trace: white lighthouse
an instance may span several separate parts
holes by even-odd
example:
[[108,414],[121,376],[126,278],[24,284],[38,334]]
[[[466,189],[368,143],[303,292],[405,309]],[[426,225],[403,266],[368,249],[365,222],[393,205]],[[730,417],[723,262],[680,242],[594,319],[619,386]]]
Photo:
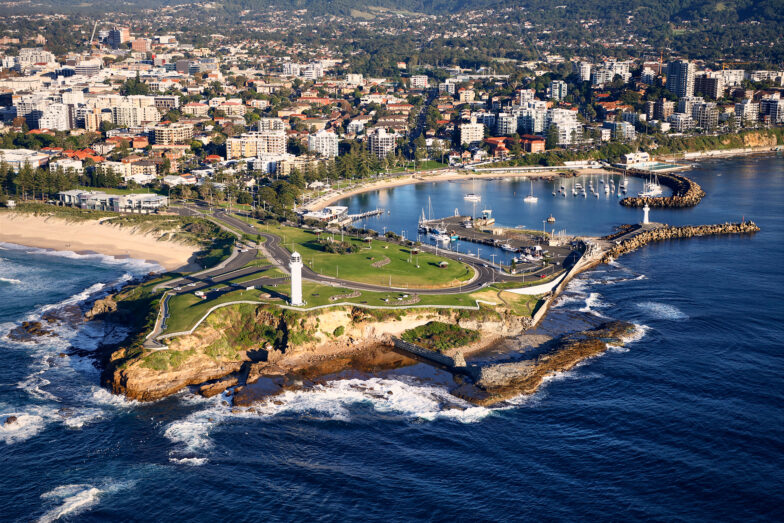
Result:
[[289,265],[291,276],[291,306],[299,306],[304,305],[302,297],[302,263],[300,253],[294,252],[291,256],[290,265]]
[[643,209],[644,216],[643,217],[643,224],[648,224],[649,222],[649,216],[650,206],[649,208],[647,201]]

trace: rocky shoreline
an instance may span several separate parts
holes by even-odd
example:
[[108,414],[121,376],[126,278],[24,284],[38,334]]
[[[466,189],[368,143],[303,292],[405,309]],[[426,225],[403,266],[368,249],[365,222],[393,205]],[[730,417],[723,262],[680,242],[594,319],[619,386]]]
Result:
[[[626,197],[621,200],[620,204],[627,207],[642,207],[647,205],[652,208],[685,208],[697,206],[705,195],[700,185],[696,182],[685,176],[672,173],[663,173],[657,175],[660,183],[672,189],[673,195],[665,197]],[[629,170],[627,174],[643,178],[648,178],[652,174],[646,171]]]
[[535,393],[548,375],[568,371],[586,359],[600,355],[613,346],[623,346],[624,340],[634,333],[635,325],[620,321],[612,321],[586,331],[568,334],[537,347],[538,355],[520,360],[469,367],[467,370],[471,380],[451,391],[453,395],[477,405],[490,406],[522,394],[529,395]]

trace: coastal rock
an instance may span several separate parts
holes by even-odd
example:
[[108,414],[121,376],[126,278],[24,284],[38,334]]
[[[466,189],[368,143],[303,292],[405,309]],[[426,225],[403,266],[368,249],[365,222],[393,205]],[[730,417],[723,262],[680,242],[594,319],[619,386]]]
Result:
[[114,394],[122,394],[131,399],[142,401],[153,401],[166,397],[192,385],[196,385],[222,378],[241,369],[243,362],[218,362],[205,355],[194,355],[175,368],[163,370],[159,370],[144,366],[144,360],[136,361],[123,368],[115,369],[108,377],[108,385]]
[[212,397],[222,393],[230,387],[236,386],[238,384],[239,380],[237,376],[228,376],[218,380],[199,386],[199,394],[206,398]]
[[18,420],[18,417],[14,415],[11,415],[6,418],[4,422],[4,426],[10,426],[16,424]]
[[89,321],[99,316],[116,312],[118,308],[117,302],[115,301],[114,296],[111,295],[95,301],[91,309],[86,312],[84,316],[85,320]]
[[13,329],[8,333],[8,337],[13,340],[18,341],[27,342],[39,337],[43,337],[47,336],[56,338],[57,334],[49,330],[45,329],[40,321],[24,321],[17,327]]
[[629,334],[635,328],[632,324],[619,321],[605,323],[594,329],[564,336],[545,345],[539,355],[530,359],[479,366],[468,368],[474,380],[474,384],[464,384],[451,392],[455,395],[478,405],[490,405],[521,394],[533,394],[548,375],[569,370],[582,361],[606,351],[610,345],[622,345],[624,336]]

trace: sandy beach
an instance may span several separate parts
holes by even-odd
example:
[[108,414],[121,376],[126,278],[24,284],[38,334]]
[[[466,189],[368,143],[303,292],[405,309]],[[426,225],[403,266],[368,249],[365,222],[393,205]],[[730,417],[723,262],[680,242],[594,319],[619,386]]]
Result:
[[137,232],[132,228],[99,223],[97,220],[93,221],[70,222],[57,218],[2,212],[0,216],[0,241],[33,247],[80,253],[93,252],[120,258],[128,257],[157,263],[167,270],[194,270],[200,268],[190,260],[198,249],[194,246],[172,241],[161,241],[153,234]]
[[[417,174],[402,175],[396,178],[367,183],[345,190],[333,191],[307,203],[304,207],[309,210],[319,210],[344,198],[367,192],[418,183],[437,182],[456,180],[487,179],[492,178],[536,177],[555,177],[569,168],[567,167],[553,167],[552,170],[536,172],[520,172],[520,171],[477,173],[469,171],[459,171],[452,169],[440,171],[421,172]],[[602,169],[582,169],[580,174],[598,174],[608,172]]]

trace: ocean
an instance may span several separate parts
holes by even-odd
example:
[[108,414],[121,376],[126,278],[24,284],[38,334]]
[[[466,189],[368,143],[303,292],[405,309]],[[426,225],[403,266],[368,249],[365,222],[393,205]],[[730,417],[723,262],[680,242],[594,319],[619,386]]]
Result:
[[[23,321],[36,321],[103,294],[156,268],[147,263],[0,245],[0,423],[13,414],[18,422],[0,429],[0,518],[4,521],[126,521],[303,520],[601,520],[644,519],[700,521],[729,520],[781,520],[784,515],[784,328],[782,324],[784,305],[784,159],[778,155],[704,161],[689,173],[708,193],[698,208],[683,210],[652,210],[651,219],[674,224],[711,223],[751,218],[763,229],[754,236],[675,240],[652,245],[576,278],[537,330],[550,335],[592,327],[608,319],[628,320],[638,326],[636,339],[548,380],[535,395],[519,397],[497,408],[472,407],[447,395],[442,376],[418,365],[370,376],[353,376],[275,398],[249,411],[233,411],[221,396],[206,400],[188,391],[145,405],[113,396],[99,386],[99,373],[88,354],[103,340],[121,336],[97,323],[41,323],[56,334],[30,342],[12,341],[7,334]],[[615,200],[588,210],[576,199],[549,203],[552,182],[536,182],[542,214],[557,211],[558,225],[583,234],[603,234],[611,224],[639,221],[640,211],[621,208]],[[382,195],[374,193],[347,200],[352,212],[375,207],[382,198],[389,209],[418,206],[429,195],[443,213],[461,205],[466,189],[457,183],[401,187]],[[534,226],[519,201],[531,188],[523,182],[510,199],[508,181],[477,181],[474,188],[504,224]],[[416,229],[418,210],[383,217],[390,230]]]

